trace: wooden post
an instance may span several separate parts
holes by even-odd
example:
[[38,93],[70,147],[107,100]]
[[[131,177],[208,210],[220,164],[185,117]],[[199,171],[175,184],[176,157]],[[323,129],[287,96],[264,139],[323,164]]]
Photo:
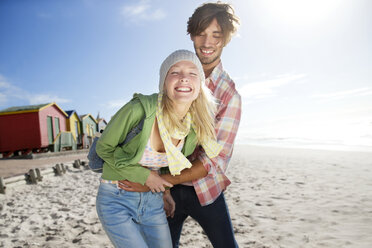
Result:
[[56,166],[54,168],[55,175],[58,176],[62,175],[62,173],[61,168],[59,164],[56,164]]
[[80,162],[82,166],[86,169],[89,169],[88,163],[87,162],[83,160],[83,161]]
[[29,171],[29,175],[31,177],[29,177],[31,185],[32,184],[37,184],[37,182],[38,180],[34,169],[30,169]]
[[42,181],[43,176],[41,176],[41,173],[39,168],[36,168],[35,170],[37,178],[38,181]]
[[2,177],[0,177],[0,193],[5,194],[5,191],[6,187],[4,181]]
[[75,160],[73,164],[73,167],[79,169],[80,167],[80,160]]
[[66,169],[63,163],[60,164],[62,172],[64,175],[66,173]]

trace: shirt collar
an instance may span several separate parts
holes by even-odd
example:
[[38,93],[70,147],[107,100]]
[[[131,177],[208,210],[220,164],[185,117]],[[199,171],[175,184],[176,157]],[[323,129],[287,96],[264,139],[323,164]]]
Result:
[[217,81],[221,74],[223,70],[222,64],[221,60],[220,63],[214,68],[212,72],[206,80],[210,80],[213,84],[214,86],[216,81]]

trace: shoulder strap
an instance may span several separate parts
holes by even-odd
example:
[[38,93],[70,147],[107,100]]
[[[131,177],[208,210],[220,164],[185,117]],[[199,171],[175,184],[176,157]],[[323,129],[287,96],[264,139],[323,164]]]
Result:
[[137,135],[142,131],[143,126],[145,117],[144,117],[127,135],[124,141],[117,146],[121,146],[120,147],[128,143]]

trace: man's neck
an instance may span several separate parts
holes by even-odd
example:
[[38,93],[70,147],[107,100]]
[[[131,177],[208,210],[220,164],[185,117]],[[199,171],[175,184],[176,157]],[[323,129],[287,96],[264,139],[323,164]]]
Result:
[[203,64],[202,67],[203,65],[203,70],[206,78],[208,78],[213,71],[215,67],[219,64],[221,60],[219,58],[218,60],[210,64]]

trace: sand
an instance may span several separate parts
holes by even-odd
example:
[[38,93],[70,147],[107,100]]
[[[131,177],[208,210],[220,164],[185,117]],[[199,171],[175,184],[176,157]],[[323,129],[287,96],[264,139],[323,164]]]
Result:
[[[225,194],[228,203],[237,241],[240,247],[265,248],[283,247],[372,248],[372,153],[350,152],[341,152],[257,147],[240,145],[236,148],[227,173],[232,182]],[[101,226],[95,210],[95,199],[99,175],[85,169],[75,169],[70,166],[68,172],[62,176],[49,176],[36,185],[22,185],[8,188],[5,195],[0,195],[0,247],[112,247]],[[188,219],[184,227],[181,239],[181,247],[212,247],[200,227],[192,219]]]
[[83,160],[87,159],[88,150],[82,150],[74,152],[59,152],[57,156],[53,156],[53,153],[41,154],[36,154],[40,158],[34,159],[0,159],[0,176],[5,178],[17,175],[21,175],[29,171],[29,169],[37,168],[42,169],[47,168],[53,166],[58,163],[70,163],[77,159]]

